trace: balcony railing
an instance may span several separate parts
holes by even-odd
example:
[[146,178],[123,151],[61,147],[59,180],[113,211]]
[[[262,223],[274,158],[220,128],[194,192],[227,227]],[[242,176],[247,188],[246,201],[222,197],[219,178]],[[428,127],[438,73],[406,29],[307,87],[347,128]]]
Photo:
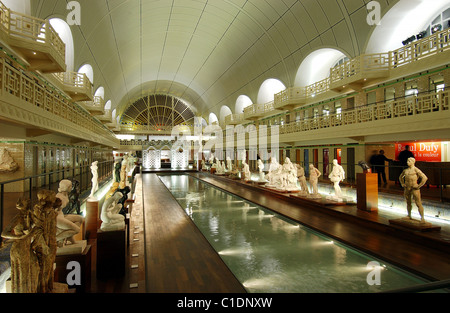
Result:
[[101,122],[106,123],[112,123],[112,113],[111,109],[105,109],[103,115],[97,116],[97,117]]
[[237,114],[231,114],[225,117],[225,125],[238,125],[243,123],[246,121],[244,117],[244,113],[239,113]]
[[49,21],[12,11],[0,2],[0,32],[3,32],[2,38],[7,41],[9,45],[15,49],[30,65],[30,70],[39,70],[45,73],[54,72],[64,72],[66,67],[65,60],[65,44],[51,25]]
[[103,115],[105,110],[104,108],[105,104],[105,102],[103,98],[99,96],[94,96],[93,100],[91,101],[80,101],[79,104],[81,105],[88,111],[93,115]]
[[74,102],[81,101],[93,101],[93,88],[92,84],[88,78],[84,73],[70,72],[61,72],[59,73],[53,73],[52,75],[59,86],[58,87],[70,96]]
[[[339,92],[347,88],[360,89],[372,79],[384,78],[407,65],[414,64],[421,61],[427,61],[426,67],[439,66],[448,61],[447,55],[442,54],[450,51],[450,28],[443,31],[435,33],[430,36],[412,43],[408,45],[387,53],[383,53],[362,55],[346,62],[339,66],[330,69],[330,77],[305,87],[291,87],[275,95],[274,107],[281,110],[291,110],[312,101],[314,97],[325,93],[331,90]],[[442,55],[442,59],[438,58],[437,62],[431,63],[429,57]],[[249,111],[255,108],[248,108]]]
[[375,121],[389,119],[394,119],[408,116],[421,115],[428,113],[449,111],[450,105],[450,91],[445,91],[435,92],[416,97],[406,97],[395,101],[378,103],[360,107],[354,109],[346,110],[340,113],[334,113],[327,115],[323,115],[286,124],[280,126],[279,131],[280,135],[309,131],[347,125],[358,124]]
[[[51,114],[75,125],[81,130],[87,132],[102,141],[117,141],[115,135],[103,126],[100,122],[96,120],[86,111],[77,105],[48,83],[34,74],[28,73],[13,66],[9,58],[4,55],[0,55],[0,94],[3,100],[9,105],[6,111],[0,112],[1,115],[7,114],[12,120],[16,119],[22,122],[27,122],[34,125],[36,116],[24,113],[30,111],[42,115]],[[15,100],[8,100],[8,97],[13,97],[24,102],[19,103]],[[17,103],[17,108],[12,104]],[[26,104],[30,106],[23,106]]]
[[249,106],[244,109],[244,119],[249,120],[255,120],[269,113],[274,113],[278,110],[274,107],[274,101],[271,101],[266,103],[260,104],[254,104]]

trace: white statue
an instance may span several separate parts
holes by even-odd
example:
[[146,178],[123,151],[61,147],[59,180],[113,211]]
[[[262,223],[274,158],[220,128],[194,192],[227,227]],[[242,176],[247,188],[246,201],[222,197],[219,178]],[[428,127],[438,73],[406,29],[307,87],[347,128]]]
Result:
[[227,161],[227,171],[230,172],[231,172],[233,168],[232,167],[232,161],[230,157],[228,155],[226,159]]
[[407,217],[412,219],[411,215],[412,207],[412,199],[414,199],[415,203],[418,208],[419,213],[421,217],[421,222],[425,222],[424,213],[424,209],[422,205],[421,200],[420,188],[425,184],[428,179],[426,175],[419,169],[415,165],[415,159],[411,157],[407,159],[408,168],[404,169],[399,178],[399,182],[404,189],[404,194],[407,204]]
[[214,160],[215,158],[213,153],[210,154],[209,163],[212,164],[214,163]]
[[122,208],[122,204],[117,202],[123,197],[123,194],[117,191],[114,195],[105,200],[103,204],[100,217],[102,222],[100,229],[104,231],[110,231],[121,230],[125,228],[125,217],[121,214],[119,214],[120,209]]
[[201,163],[201,167],[202,171],[206,171],[207,170],[205,162],[206,161],[202,159]]
[[301,165],[297,164],[296,163],[297,171],[297,179],[300,185],[301,191],[301,193],[305,195],[309,194],[305,174],[304,168]]
[[338,162],[335,158],[333,161],[333,168],[330,174],[329,175],[330,181],[332,182],[334,186],[335,194],[332,198],[336,200],[342,200],[342,193],[341,189],[339,185],[341,181],[345,178],[345,173],[342,166],[338,164]]
[[321,197],[318,191],[318,179],[321,175],[322,173],[316,168],[315,168],[313,164],[310,164],[309,167],[309,179],[311,187],[311,192],[309,196],[309,197],[317,199]]
[[92,180],[91,178],[92,185],[91,192],[89,196],[89,199],[91,199],[95,200],[95,196],[94,195],[95,193],[98,189],[98,161],[94,161],[91,165]]
[[249,168],[249,166],[244,160],[243,163],[243,177],[244,181],[250,181],[251,179],[251,172]]
[[264,170],[264,164],[261,159],[258,159],[259,178],[259,182],[266,182]]
[[63,210],[69,203],[69,199],[68,195],[72,188],[72,182],[66,179],[60,181],[58,192],[55,197],[61,199],[61,205],[54,210],[57,212],[57,223],[56,238],[58,247],[62,247],[66,244],[75,244],[74,236],[80,232],[81,226],[84,221],[84,217],[80,215],[70,214],[64,215]]
[[216,158],[216,170],[215,174],[220,175],[224,175],[225,171],[224,165],[222,161],[222,164],[220,160]]
[[283,182],[282,175],[282,167],[277,161],[275,157],[271,157],[271,162],[269,168],[269,172],[266,177],[267,180],[268,178],[269,183],[267,186],[273,187],[277,188],[282,186]]
[[289,157],[286,157],[285,162],[282,167],[282,184],[281,189],[285,190],[286,191],[298,191],[299,189],[297,185],[297,169],[295,165],[291,162]]
[[226,171],[226,166],[224,161],[222,161],[221,164],[221,168],[223,173],[227,172]]
[[120,174],[119,188],[122,189],[126,187],[127,183],[126,184],[127,178],[127,166],[128,162],[122,161],[121,165]]

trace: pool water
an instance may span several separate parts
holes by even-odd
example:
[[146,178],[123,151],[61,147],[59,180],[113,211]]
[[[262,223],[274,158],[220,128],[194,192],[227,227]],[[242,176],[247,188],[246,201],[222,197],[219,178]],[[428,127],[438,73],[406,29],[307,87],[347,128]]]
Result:
[[188,175],[159,176],[160,178],[205,237],[248,292],[257,293],[353,293],[376,292],[413,286],[426,281],[371,256],[344,245],[289,219]]

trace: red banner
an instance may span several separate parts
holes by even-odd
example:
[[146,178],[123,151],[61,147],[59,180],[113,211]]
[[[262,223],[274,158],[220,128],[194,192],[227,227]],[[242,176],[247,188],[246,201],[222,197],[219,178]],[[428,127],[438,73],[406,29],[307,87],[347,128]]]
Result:
[[442,148],[441,142],[414,142],[410,143],[401,143],[395,145],[395,159],[398,160],[398,156],[400,152],[404,150],[406,145],[410,145],[410,150],[414,155],[416,161],[437,162],[441,162],[441,146]]

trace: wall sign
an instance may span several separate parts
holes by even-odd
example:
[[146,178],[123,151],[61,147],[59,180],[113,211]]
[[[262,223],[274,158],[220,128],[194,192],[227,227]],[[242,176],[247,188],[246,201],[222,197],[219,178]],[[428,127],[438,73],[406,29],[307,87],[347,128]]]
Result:
[[403,151],[405,146],[408,145],[410,146],[410,151],[414,154],[416,161],[437,162],[441,162],[441,149],[442,147],[441,142],[412,142],[410,143],[401,143],[395,145],[395,159],[398,160],[398,156],[401,151]]

